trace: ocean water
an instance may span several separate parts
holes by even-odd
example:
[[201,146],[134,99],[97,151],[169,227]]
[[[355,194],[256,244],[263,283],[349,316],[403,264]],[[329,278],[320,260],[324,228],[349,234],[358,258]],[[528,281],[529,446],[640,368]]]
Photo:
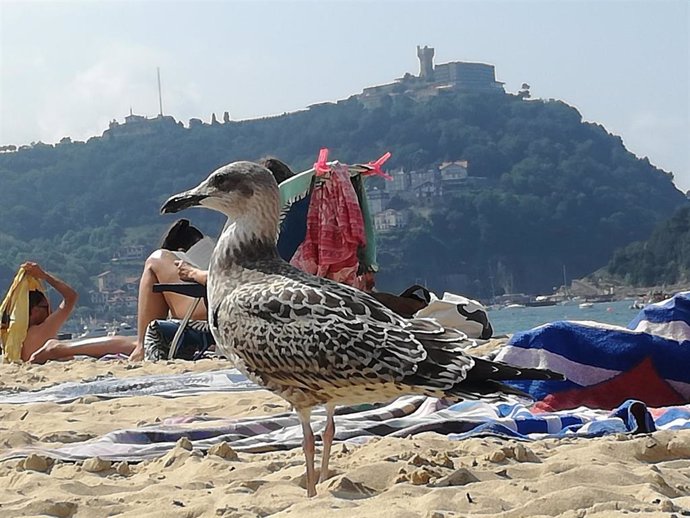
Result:
[[623,326],[627,326],[638,314],[640,310],[630,309],[632,303],[631,299],[612,302],[600,303],[594,303],[592,307],[586,308],[580,308],[578,303],[573,302],[563,305],[540,307],[508,308],[489,310],[488,315],[494,331],[494,335],[509,334],[527,330],[540,325],[558,320],[587,320]]

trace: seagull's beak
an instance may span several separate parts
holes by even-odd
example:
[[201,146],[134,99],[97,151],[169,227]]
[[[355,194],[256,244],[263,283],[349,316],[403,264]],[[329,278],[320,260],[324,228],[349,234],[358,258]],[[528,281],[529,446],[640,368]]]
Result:
[[199,187],[174,195],[167,200],[163,205],[160,210],[162,214],[176,213],[182,210],[192,207],[201,205],[201,202],[205,199],[209,197],[209,194],[202,191]]

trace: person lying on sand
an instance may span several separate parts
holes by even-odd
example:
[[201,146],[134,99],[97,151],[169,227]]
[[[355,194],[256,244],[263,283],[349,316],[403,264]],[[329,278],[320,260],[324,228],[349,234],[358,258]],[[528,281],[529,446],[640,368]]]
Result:
[[[27,262],[22,265],[27,274],[39,280],[43,280],[56,289],[63,299],[56,310],[51,312],[49,301],[41,291],[36,290],[29,292],[29,325],[26,337],[22,346],[22,360],[37,363],[42,363],[49,359],[65,358],[78,354],[100,357],[105,354],[114,353],[130,353],[135,345],[122,337],[104,337],[100,339],[83,340],[79,347],[72,350],[73,345],[56,339],[60,329],[69,318],[78,300],[78,293],[66,283],[53,275],[43,270],[41,266],[34,262]],[[66,349],[58,355],[56,351]]]
[[[57,290],[63,298],[57,310],[51,313],[48,301],[40,291],[30,291],[29,328],[22,350],[22,360],[34,363],[44,363],[49,360],[63,360],[72,358],[77,355],[89,356],[98,358],[110,354],[124,354],[134,361],[143,360],[143,339],[148,324],[155,319],[164,319],[170,315],[174,318],[182,318],[191,303],[191,298],[173,293],[154,293],[152,289],[154,282],[173,283],[183,281],[193,281],[205,284],[206,273],[178,259],[172,252],[165,250],[157,250],[146,261],[139,288],[138,321],[138,334],[137,338],[118,336],[110,336],[71,341],[63,341],[56,338],[61,327],[67,320],[76,304],[78,296],[75,290],[65,283],[42,269],[38,264],[30,262],[24,264],[27,273],[46,282]],[[191,318],[206,319],[206,306],[201,302]]]

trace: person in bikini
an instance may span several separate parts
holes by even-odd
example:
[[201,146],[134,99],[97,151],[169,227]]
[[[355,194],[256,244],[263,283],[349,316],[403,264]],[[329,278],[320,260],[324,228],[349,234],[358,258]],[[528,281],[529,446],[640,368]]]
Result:
[[[78,293],[66,283],[46,272],[36,263],[28,262],[23,265],[28,274],[49,284],[64,298],[56,310],[51,312],[49,302],[43,293],[37,290],[29,293],[29,327],[22,348],[22,360],[34,363],[44,363],[49,360],[66,360],[78,355],[90,356],[98,358],[110,354],[120,354],[127,355],[131,361],[143,360],[143,341],[146,328],[151,321],[171,315],[175,318],[179,318],[186,313],[190,303],[189,297],[172,293],[156,293],[152,291],[153,284],[158,282],[173,283],[192,280],[205,284],[205,272],[177,259],[169,250],[157,250],[147,259],[140,283],[137,321],[139,328],[137,337],[110,336],[70,341],[58,340],[57,336],[60,329],[69,318],[78,300]],[[192,318],[206,319],[206,309],[202,301],[196,309]]]
[[41,266],[34,262],[26,262],[22,266],[28,275],[45,282],[52,287],[61,295],[63,299],[55,310],[51,311],[50,304],[45,295],[39,290],[29,291],[29,325],[22,349],[21,360],[36,363],[43,363],[49,359],[65,359],[78,354],[98,357],[108,354],[120,353],[129,354],[133,349],[135,344],[123,337],[107,337],[78,341],[69,343],[56,339],[60,329],[69,318],[78,300],[78,294],[71,286],[44,270]]

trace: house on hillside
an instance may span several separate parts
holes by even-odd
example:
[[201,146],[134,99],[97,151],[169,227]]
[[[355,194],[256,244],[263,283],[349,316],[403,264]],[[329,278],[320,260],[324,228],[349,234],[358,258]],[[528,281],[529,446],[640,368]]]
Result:
[[443,162],[439,167],[439,171],[441,175],[441,180],[445,182],[449,181],[466,179],[468,176],[468,163],[466,159],[461,161]]
[[440,165],[439,168],[440,181],[442,186],[443,192],[449,192],[457,190],[461,188],[468,178],[468,163],[465,159],[461,161],[445,162]]
[[392,180],[385,183],[385,188],[387,192],[396,193],[401,192],[405,192],[409,189],[411,180],[409,174],[402,168],[398,170],[390,172]]
[[440,195],[440,186],[436,182],[428,180],[421,183],[417,184],[413,186],[412,191],[414,197],[421,199],[426,199],[435,197]]
[[129,295],[138,295],[139,285],[140,280],[141,276],[137,275],[138,276],[128,276],[124,277],[122,285],[122,289]]
[[388,209],[379,213],[374,216],[374,223],[376,231],[383,232],[394,229],[404,228],[409,221],[409,217],[407,211],[400,211],[393,209]]
[[98,291],[102,293],[106,292],[110,292],[115,290],[119,288],[120,284],[120,278],[118,274],[110,270],[109,270],[102,273],[97,276],[97,281]]
[[137,260],[143,260],[145,257],[145,247],[142,245],[128,245],[124,246],[121,246],[115,253],[111,261]]
[[389,193],[381,189],[375,188],[367,192],[367,200],[369,209],[371,214],[376,214],[381,212],[386,209],[391,197]]
[[94,291],[90,291],[89,294],[92,305],[97,306],[106,305],[108,298],[108,293],[106,292]]

